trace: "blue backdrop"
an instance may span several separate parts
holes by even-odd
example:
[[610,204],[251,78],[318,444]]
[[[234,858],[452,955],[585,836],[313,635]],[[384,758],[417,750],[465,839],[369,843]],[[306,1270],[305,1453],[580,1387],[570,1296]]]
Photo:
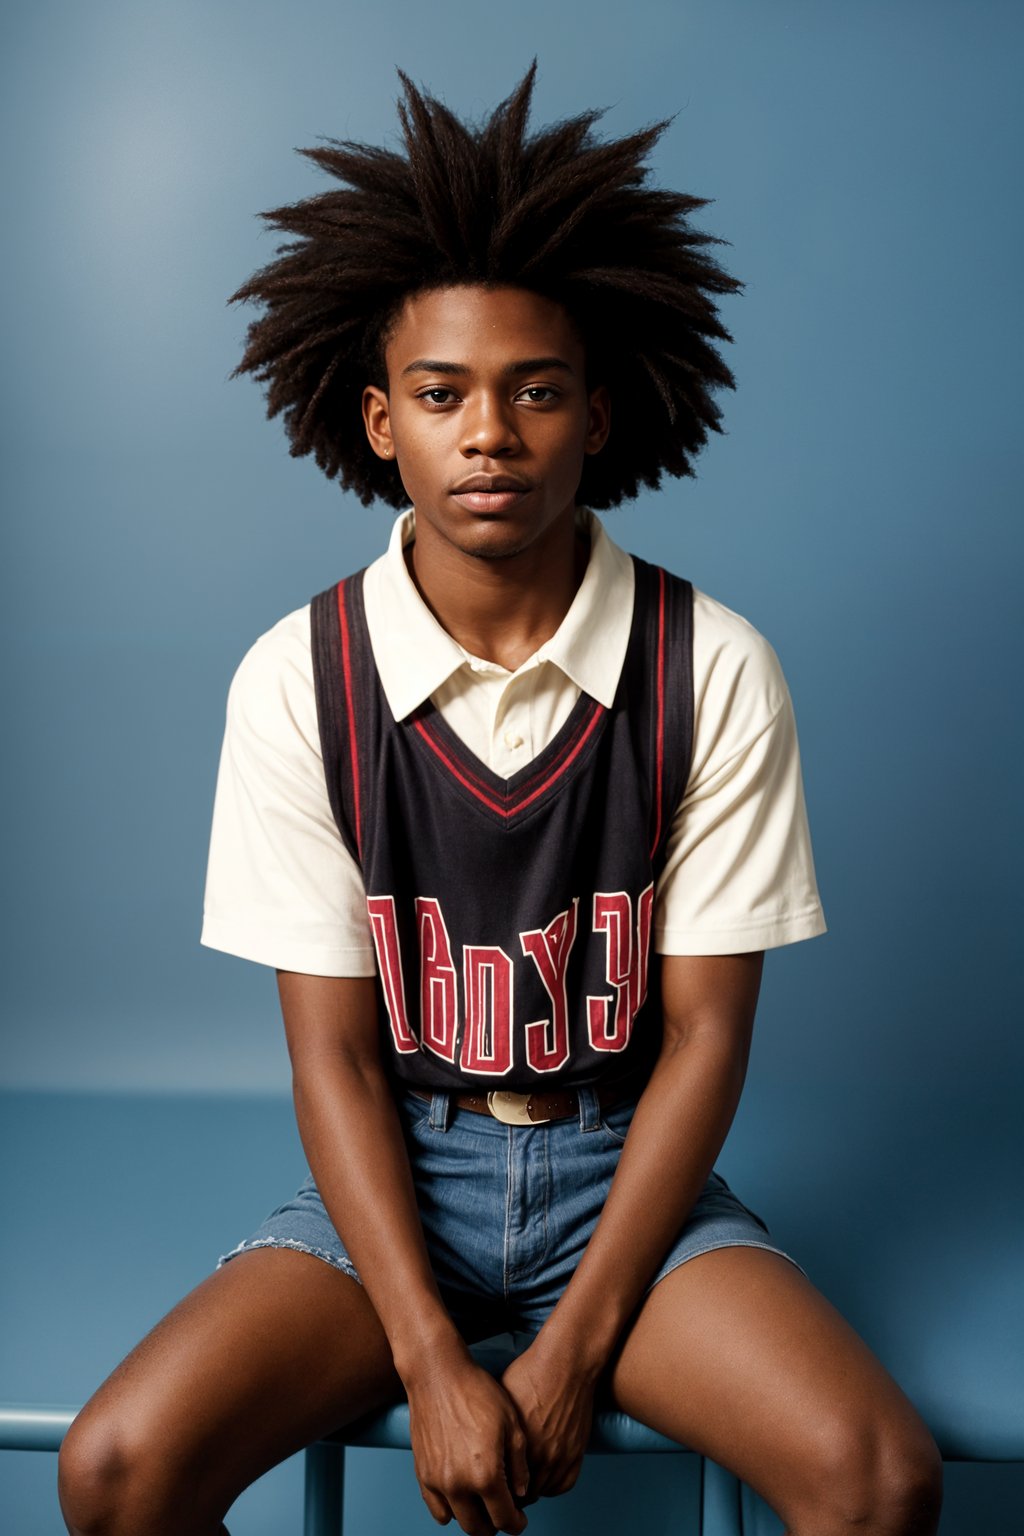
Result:
[[[1002,1341],[1019,1263],[1018,1114],[1022,1044],[1015,855],[1019,856],[1020,483],[1020,70],[1024,12],[1010,4],[666,0],[413,4],[374,8],[322,1],[36,2],[4,17],[2,117],[6,181],[3,582],[5,969],[2,1071],[11,1176],[0,1324],[13,1396],[81,1399],[166,1306],[293,1184],[287,1063],[272,972],[198,946],[207,837],[228,680],[249,643],[279,617],[383,549],[392,514],[363,508],[288,449],[251,381],[229,381],[251,313],[224,300],[275,246],[254,215],[326,185],[297,149],[326,135],[398,144],[396,63],[459,112],[480,116],[508,93],[537,54],[534,124],[607,104],[598,132],[617,135],[675,113],[652,158],[657,180],[714,199],[698,222],[732,244],[721,257],[747,291],[722,303],[739,391],[722,397],[728,435],[713,438],[692,481],[670,483],[607,518],[616,540],[675,569],[752,621],[777,648],[795,701],[827,936],[769,956],[746,1094],[719,1165],[899,1374],[914,1367],[940,1396],[964,1370],[980,1405],[1013,1389]],[[156,1291],[126,1249],[89,1292],[40,1290],[57,1217],[93,1201],[79,1251],[88,1269],[113,1231],[147,1241],[156,1218],[144,1197],[113,1214],[99,1164],[80,1160],[98,1125],[121,1125],[110,1168],[134,1160],[138,1103],[173,1094],[195,1146],[214,1158],[224,1124],[259,1130],[236,1100],[258,1095],[291,1161],[238,1205],[237,1227],[190,1249],[172,1244]],[[880,1287],[897,1290],[927,1326],[913,1341],[872,1306]],[[280,1528],[268,1492],[231,1525],[240,1534]],[[1011,1473],[984,1482],[989,1536],[1000,1530]],[[58,1531],[54,1509],[33,1492],[18,1530]],[[85,1317],[102,1290],[110,1327],[81,1352]],[[23,1183],[45,1127],[49,1183]],[[568,1531],[574,1511],[554,1501],[542,1518]],[[933,1378],[923,1340],[943,1338]],[[943,1535],[958,1529],[956,1478]]]

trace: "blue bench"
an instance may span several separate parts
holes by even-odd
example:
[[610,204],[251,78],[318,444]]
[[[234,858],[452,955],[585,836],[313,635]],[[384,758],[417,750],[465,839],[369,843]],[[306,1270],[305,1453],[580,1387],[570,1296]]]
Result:
[[[343,1536],[345,1448],[411,1449],[408,1402],[403,1401],[354,1422],[331,1437],[308,1447],[305,1453],[304,1536]],[[57,1451],[78,1410],[71,1406],[0,1404],[0,1449]],[[656,1453],[693,1454],[680,1445],[622,1413],[608,1410],[596,1414],[588,1453]],[[503,1334],[470,1346],[475,1359],[497,1377],[512,1359],[529,1341],[530,1335]],[[723,1499],[711,1476],[703,1490],[705,1503],[736,1506],[736,1491],[725,1488]],[[708,1536],[730,1536],[734,1528],[730,1523],[706,1523],[702,1518],[701,1529]]]
[[[0,1411],[0,1447],[56,1451],[77,1409],[41,1407],[38,1401],[78,1403],[154,1321],[206,1273],[218,1251],[248,1230],[266,1208],[267,1192],[294,1187],[305,1164],[288,1100],[25,1094],[4,1096],[1,1116],[8,1153],[0,1162],[0,1188],[8,1231],[19,1233],[18,1260],[0,1269],[0,1314],[6,1322],[0,1391],[20,1402]],[[756,1094],[733,1136],[731,1158],[755,1171],[767,1136],[782,1172],[768,1195],[773,1224],[823,1291],[850,1320],[914,1402],[949,1462],[1024,1463],[1024,1309],[1020,1307],[1013,1182],[1016,1176],[1017,1110],[1000,1118],[989,1101],[939,1102],[936,1118],[958,1115],[954,1147],[912,1127],[903,1141],[885,1140],[885,1170],[899,1157],[898,1182],[863,1169],[838,1184],[842,1208],[832,1221],[821,1221],[820,1190],[836,1199],[835,1165],[804,1178],[803,1147],[833,1145],[838,1101],[824,1096],[819,1109],[802,1100],[798,1125],[779,1119],[774,1092],[759,1110]],[[620,1414],[603,1413],[594,1422],[593,1453],[667,1452],[685,1459],[661,1464],[671,1481],[677,1466],[685,1511],[702,1508],[704,1536],[731,1536],[742,1530],[741,1486],[721,1469]],[[306,1531],[340,1533],[346,1446],[409,1449],[408,1408],[401,1402],[307,1451]],[[39,1484],[12,1456],[0,1504],[0,1530],[14,1529],[11,1502]],[[529,1335],[503,1335],[472,1347],[481,1363],[499,1372]],[[877,1126],[857,1137],[863,1106],[840,1121],[846,1157],[863,1157]],[[1018,1526],[1024,1483],[1015,1467],[986,1484],[1014,1488],[1000,1535]],[[543,1509],[573,1527],[590,1494],[582,1488]],[[66,1266],[52,1263],[56,1244],[71,1245],[80,1256],[70,1305]],[[406,1490],[417,1530],[435,1527],[412,1487]],[[358,1468],[349,1488],[350,1525],[363,1490]],[[994,1529],[968,1517],[949,1526],[957,1532]],[[912,1192],[917,1223],[907,1232],[907,1190]],[[281,1480],[284,1510],[301,1495]],[[759,1201],[757,1180],[739,1181]],[[695,1513],[679,1536],[701,1528]],[[896,1124],[896,1098],[882,1122]]]
[[[409,1405],[403,1401],[354,1422],[331,1437],[306,1448],[303,1536],[343,1536],[345,1447],[410,1450]],[[1024,1462],[1024,1417],[1007,1422],[995,1418],[982,1424],[973,1416],[930,1425],[946,1461]],[[0,1404],[0,1449],[57,1451],[78,1409],[44,1405]],[[742,1490],[736,1478],[710,1461],[701,1457],[699,1522],[694,1536],[743,1536]],[[665,1453],[690,1456],[694,1453],[621,1412],[606,1410],[596,1413],[588,1454]],[[473,1345],[472,1354],[496,1377],[528,1342],[531,1335],[503,1334]]]

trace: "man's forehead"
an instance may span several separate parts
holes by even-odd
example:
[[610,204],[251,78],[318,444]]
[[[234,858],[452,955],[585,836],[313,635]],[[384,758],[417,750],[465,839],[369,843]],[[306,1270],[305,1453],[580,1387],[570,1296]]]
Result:
[[511,366],[522,361],[550,358],[574,371],[582,349],[567,312],[557,301],[525,289],[512,287],[488,288],[478,285],[460,285],[414,293],[407,298],[391,329],[388,344],[389,361],[403,371],[418,359],[436,360],[472,368],[476,358]]

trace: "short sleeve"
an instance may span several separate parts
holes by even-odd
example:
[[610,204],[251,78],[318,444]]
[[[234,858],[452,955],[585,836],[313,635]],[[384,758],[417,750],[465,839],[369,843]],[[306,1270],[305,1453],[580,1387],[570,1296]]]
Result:
[[654,947],[661,954],[696,955],[739,953],[779,946],[825,933],[826,926],[817,887],[804,796],[796,725],[790,696],[777,656],[767,641],[741,616],[694,590],[694,750],[688,783],[670,832],[666,862],[656,889]]
[[256,641],[239,664],[229,688],[224,736],[219,761],[206,878],[201,944],[279,969],[326,976],[368,976],[376,972],[361,872],[342,841],[329,805],[319,740],[311,657],[308,606],[285,617]]

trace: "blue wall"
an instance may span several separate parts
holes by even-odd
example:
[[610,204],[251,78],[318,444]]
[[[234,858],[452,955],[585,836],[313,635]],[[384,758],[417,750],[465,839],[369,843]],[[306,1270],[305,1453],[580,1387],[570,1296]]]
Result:
[[[1020,378],[1020,8],[993,3],[605,3],[541,3],[361,6],[313,1],[39,2],[4,19],[2,115],[6,168],[3,572],[5,977],[0,1085],[26,1138],[26,1105],[67,1157],[80,1155],[67,1097],[172,1092],[181,1117],[262,1093],[287,1120],[287,1064],[272,972],[198,946],[209,820],[228,679],[257,633],[384,547],[391,514],[365,510],[288,451],[250,381],[229,381],[250,312],[224,300],[275,246],[254,214],[325,186],[296,149],[326,135],[396,143],[397,63],[459,111],[480,115],[508,93],[537,53],[536,124],[607,103],[599,131],[617,135],[676,112],[653,157],[657,179],[715,199],[700,222],[732,243],[722,256],[747,291],[722,303],[739,390],[723,397],[728,435],[710,442],[695,481],[675,482],[608,518],[620,543],[671,566],[752,620],[778,649],[797,705],[807,794],[829,936],[770,956],[747,1090],[720,1165],[900,1375],[940,1336],[948,1348],[923,1361],[922,1390],[940,1395],[965,1367],[979,1402],[1014,1387],[998,1370],[1019,1234],[1005,1229],[1019,1157],[1020,967],[1011,858],[1019,844]],[[74,1354],[95,1294],[141,1329],[177,1296],[130,1267],[100,1276],[87,1231],[77,1261],[94,1278],[62,1303],[75,1318],[50,1396],[79,1396],[136,1338],[108,1330],[96,1355]],[[48,1251],[63,1206],[58,1155],[23,1207],[4,1282],[22,1297],[31,1236]],[[916,1300],[924,1332],[911,1341],[873,1299],[895,1283]],[[46,1338],[51,1306],[21,1319],[18,1349]],[[184,1287],[202,1276],[205,1248],[172,1275]],[[124,1215],[148,1243],[150,1213],[135,1205]],[[133,1114],[126,1100],[120,1125],[131,1159]]]

